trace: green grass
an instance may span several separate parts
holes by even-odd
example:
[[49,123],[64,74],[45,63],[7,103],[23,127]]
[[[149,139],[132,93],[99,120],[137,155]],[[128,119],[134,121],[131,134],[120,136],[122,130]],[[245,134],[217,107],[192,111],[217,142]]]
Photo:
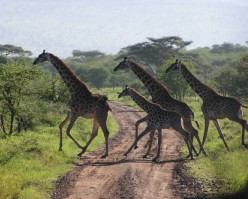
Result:
[[[58,151],[59,139],[59,129],[58,127],[59,123],[64,118],[59,118],[54,123],[55,123],[53,127],[43,126],[38,126],[35,130],[26,132],[3,139],[0,140],[0,199],[15,198],[31,199],[48,198],[54,187],[54,181],[60,176],[64,174],[73,168],[77,159],[77,155],[81,150],[77,148],[70,138],[64,133],[64,145],[62,153]],[[78,119],[71,132],[74,137],[83,145],[89,138],[92,127],[92,120]],[[100,145],[105,142],[103,134],[101,130],[99,130],[99,134],[92,142],[87,151],[87,153],[96,149]],[[110,112],[108,120],[108,127],[112,137],[116,133],[119,127]]]
[[[227,119],[219,120],[222,129],[225,135],[225,138],[229,147],[231,151],[227,152],[222,140],[219,137],[217,130],[211,121],[210,125],[207,139],[204,147],[208,155],[207,159],[202,155],[194,161],[190,161],[186,163],[190,169],[190,173],[194,176],[207,183],[207,184],[214,185],[216,189],[213,189],[206,185],[205,189],[212,195],[217,195],[217,197],[223,195],[231,195],[242,192],[246,192],[248,197],[248,150],[241,146],[241,125],[238,124]],[[191,100],[187,100],[187,103],[194,108],[195,118],[200,124],[201,128],[199,131],[201,140],[203,136],[204,126],[204,120],[203,115],[200,109],[202,102],[199,98],[197,101]],[[244,114],[244,118],[248,119],[248,109],[243,109]],[[246,143],[248,143],[248,132],[244,132],[246,133]],[[187,153],[185,148],[183,152]]]

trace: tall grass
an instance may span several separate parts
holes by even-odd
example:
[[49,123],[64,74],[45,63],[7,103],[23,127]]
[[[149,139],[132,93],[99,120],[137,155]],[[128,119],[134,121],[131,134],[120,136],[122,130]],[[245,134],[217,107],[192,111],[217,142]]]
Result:
[[[81,150],[77,148],[73,142],[64,133],[64,144],[63,151],[59,152],[58,150],[59,140],[59,131],[58,127],[59,123],[63,118],[53,119],[53,126],[38,126],[35,130],[21,133],[5,139],[0,139],[0,198],[6,199],[7,198],[23,198],[30,199],[49,198],[49,194],[52,190],[54,186],[54,181],[60,176],[64,174],[73,168],[74,164],[77,160],[77,155]],[[74,126],[71,133],[83,146],[89,138],[92,127],[92,120],[80,119]],[[101,144],[105,142],[103,134],[101,130],[99,130],[99,134],[92,142],[86,153],[95,150]],[[117,132],[118,126],[111,113],[108,120],[108,127],[112,136]]]
[[[219,120],[220,124],[225,136],[225,138],[230,149],[230,152],[227,152],[222,140],[220,138],[216,128],[211,121],[208,134],[204,147],[209,157],[200,156],[194,161],[187,162],[188,167],[189,166],[191,174],[200,179],[216,187],[213,189],[208,187],[208,186],[204,188],[209,192],[212,192],[213,195],[223,195],[236,193],[241,192],[248,192],[248,150],[243,146],[241,146],[241,125],[235,122],[233,122],[227,119]],[[200,124],[201,128],[199,131],[201,139],[203,137],[204,127],[204,118],[200,108],[202,103],[200,99],[195,100],[187,100],[187,102],[190,106],[194,108],[195,118]],[[248,109],[243,109],[244,114],[244,118],[248,120]],[[245,132],[246,136],[246,143],[248,143],[248,132]]]

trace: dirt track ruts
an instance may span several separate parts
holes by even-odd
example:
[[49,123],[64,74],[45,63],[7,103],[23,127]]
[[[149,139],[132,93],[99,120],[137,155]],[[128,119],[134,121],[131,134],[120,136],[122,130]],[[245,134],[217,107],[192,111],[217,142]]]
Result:
[[[145,146],[149,137],[148,135],[142,138],[138,144],[139,148],[131,151],[127,158],[123,155],[134,140],[135,127],[134,123],[146,114],[142,112],[135,112],[135,109],[128,106],[119,105],[111,103],[113,113],[121,128],[115,137],[110,140],[109,149],[109,155],[105,160],[99,157],[104,153],[105,147],[103,146],[96,151],[78,160],[77,166],[74,171],[62,177],[56,184],[56,189],[52,195],[52,198],[85,199],[123,199],[127,198],[132,199],[160,199],[184,198],[182,193],[186,191],[186,195],[193,193],[194,197],[198,192],[191,187],[187,187],[188,180],[192,182],[192,178],[181,179],[179,175],[181,171],[184,159],[181,158],[179,153],[182,142],[180,136],[175,132],[171,130],[163,130],[163,141],[161,149],[161,154],[160,163],[155,163],[150,160],[156,155],[156,150],[157,140],[153,140],[153,149],[148,159],[143,159],[142,156],[147,149]],[[140,128],[139,133],[144,128],[145,122]],[[183,181],[187,181],[186,185]]]

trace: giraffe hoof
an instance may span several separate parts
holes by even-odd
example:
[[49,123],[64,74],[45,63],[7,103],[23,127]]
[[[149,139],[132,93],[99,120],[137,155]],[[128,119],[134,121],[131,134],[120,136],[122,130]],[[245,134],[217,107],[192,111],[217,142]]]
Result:
[[81,157],[83,153],[80,153],[76,155],[79,157]]
[[59,148],[58,151],[62,151],[62,148]]
[[102,156],[101,157],[101,158],[105,158],[109,155],[104,155]]
[[126,153],[123,155],[127,157],[128,155],[128,153]]
[[143,158],[148,158],[148,156],[146,154],[141,157]]
[[159,163],[160,161],[160,159],[156,157],[157,158],[152,159],[152,163],[153,162]]
[[135,147],[134,145],[134,149],[137,149],[138,148],[137,144]]
[[189,153],[186,157],[187,159],[191,157],[191,155]]
[[85,147],[82,147],[82,150],[77,156],[81,157],[83,153],[84,154],[86,150],[86,148]]

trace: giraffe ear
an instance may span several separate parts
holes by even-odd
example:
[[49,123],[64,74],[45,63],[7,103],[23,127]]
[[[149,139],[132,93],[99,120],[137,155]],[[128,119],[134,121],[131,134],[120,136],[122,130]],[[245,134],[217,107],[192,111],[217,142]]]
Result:
[[43,50],[43,55],[45,52],[45,50]]

